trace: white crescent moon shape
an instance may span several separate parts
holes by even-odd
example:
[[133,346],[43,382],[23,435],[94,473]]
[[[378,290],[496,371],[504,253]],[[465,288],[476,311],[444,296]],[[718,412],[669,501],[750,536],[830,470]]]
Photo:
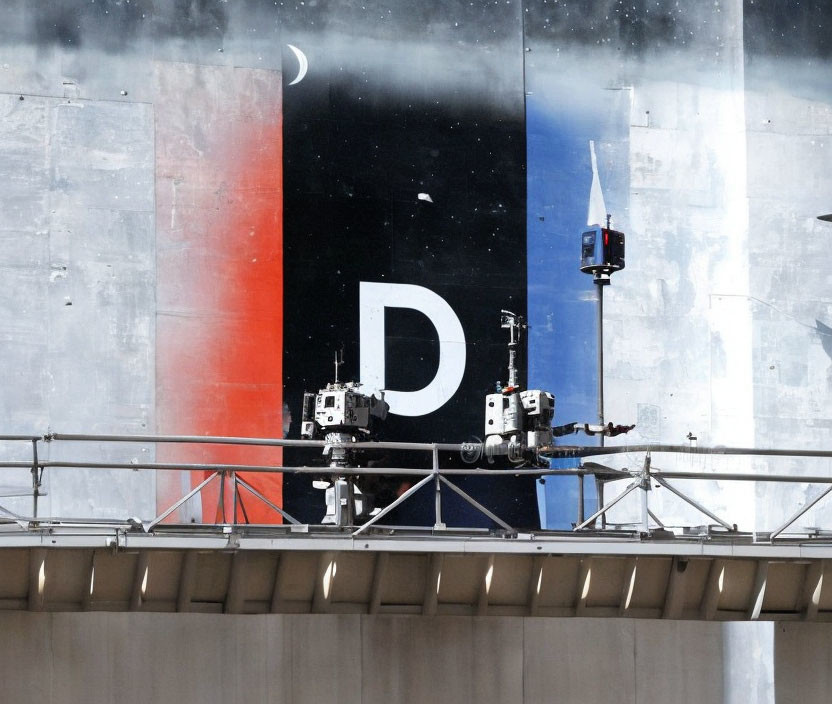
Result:
[[290,44],[287,44],[288,48],[294,53],[298,60],[299,66],[299,70],[297,76],[287,85],[295,85],[302,81],[306,74],[308,69],[308,60],[304,53],[298,48]]

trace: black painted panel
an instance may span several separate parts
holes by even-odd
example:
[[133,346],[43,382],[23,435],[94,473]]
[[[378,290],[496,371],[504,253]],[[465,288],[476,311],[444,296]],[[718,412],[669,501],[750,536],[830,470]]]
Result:
[[[397,8],[380,30],[370,18],[386,9],[378,2],[368,14],[327,4],[305,28],[312,67],[316,32],[324,44],[332,27],[358,35],[402,36],[413,43],[387,44],[374,54],[389,52],[390,71],[379,81],[379,66],[367,66],[362,47],[322,75],[311,70],[302,83],[284,88],[285,396],[294,414],[293,434],[297,433],[302,391],[317,389],[331,378],[334,350],[345,347],[344,377],[358,376],[359,281],[406,283],[427,287],[445,299],[460,319],[467,341],[467,367],[460,389],[444,407],[424,417],[391,416],[385,426],[386,439],[422,441],[460,441],[482,433],[484,396],[506,373],[505,333],[499,327],[499,310],[505,308],[526,312],[525,159],[521,33],[518,6],[480,6],[456,40],[468,43],[472,64],[494,73],[494,86],[513,85],[512,92],[482,95],[449,88],[455,77],[428,73],[416,79],[405,70],[398,86],[395,63],[420,62],[427,53],[445,51],[445,36],[453,33],[451,18],[464,18],[474,11],[469,3],[432,2]],[[401,390],[422,388],[435,374],[439,348],[433,327],[420,313],[388,311],[387,386]],[[511,477],[503,481],[462,481],[505,519],[525,526],[537,524],[534,482]],[[307,479],[289,477],[283,490],[286,507],[306,520],[318,520],[322,513],[323,493],[309,489]],[[412,523],[433,523],[433,497],[428,492],[400,510],[398,519]],[[446,521],[488,526],[489,521],[447,496]],[[516,40],[517,63],[479,47],[487,42]],[[315,461],[315,456],[294,451],[286,461]],[[387,456],[394,464],[416,463],[413,457]],[[389,500],[400,489],[398,481],[386,484]],[[465,73],[465,66],[447,65],[441,71]],[[433,202],[418,199],[418,193],[428,193]]]

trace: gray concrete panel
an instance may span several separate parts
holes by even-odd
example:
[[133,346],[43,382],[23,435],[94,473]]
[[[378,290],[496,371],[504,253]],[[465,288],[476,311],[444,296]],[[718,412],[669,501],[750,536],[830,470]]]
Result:
[[524,619],[505,617],[474,618],[473,627],[473,639],[474,677],[472,697],[474,702],[482,702],[486,701],[515,702],[523,701],[524,691],[523,673],[524,643]]
[[[48,346],[48,327],[45,323],[48,311],[49,261],[49,246],[47,134],[48,99],[19,100],[18,96],[2,95],[0,99],[0,176],[4,184],[0,192],[0,324],[0,355],[8,374],[0,392],[0,415],[4,420],[4,433],[27,432],[48,422],[47,413],[46,361]],[[20,445],[0,447],[3,459],[19,459]]]
[[45,704],[52,701],[54,682],[50,649],[51,629],[51,616],[44,614],[34,614],[26,612],[0,614],[0,632],[4,633],[0,641],[0,689],[4,701],[13,702],[41,702]]
[[272,652],[266,649],[268,620],[225,619],[191,614],[171,620],[167,615],[103,614],[103,619],[90,619],[84,614],[66,614],[67,618],[54,619],[51,630],[51,664],[57,686],[53,690],[53,703],[110,702],[117,700],[199,702],[281,701],[271,693],[270,671],[283,669],[269,658]]
[[578,618],[568,620],[532,618],[524,620],[524,702],[531,704],[556,701],[569,702],[606,702],[618,704],[636,704],[635,639],[635,625],[633,621],[614,619],[595,620]]
[[783,623],[775,625],[774,634],[774,678],[777,704],[820,704],[829,702],[832,689],[832,629],[826,624]]
[[[0,197],[0,287],[0,353],[14,381],[3,385],[0,402],[5,432],[38,433],[48,429],[141,432],[151,425],[153,403],[155,260],[153,197],[153,124],[151,106],[11,95],[0,96],[3,119],[0,129],[0,176],[5,184]],[[40,504],[42,513],[102,515],[152,514],[152,474],[131,477],[86,473],[69,478],[57,473],[45,479],[50,496]],[[0,448],[3,459],[29,459],[31,448],[15,443]],[[25,471],[6,474],[4,484],[24,487],[30,482]],[[10,508],[27,514],[32,510],[30,497],[7,500]],[[143,459],[153,455],[151,447],[131,453]],[[42,448],[42,457],[50,458],[49,448]],[[107,452],[93,453],[103,460]]]
[[[0,614],[0,684],[3,701],[51,704],[94,704],[117,701],[198,703],[343,701],[367,704],[398,701],[499,702],[697,702],[770,701],[767,678],[723,677],[722,661],[743,670],[743,664],[726,653],[723,624],[624,620],[318,615],[242,615],[98,613],[43,614],[4,612]],[[826,624],[777,624],[774,650],[778,702],[826,702],[832,638]],[[765,643],[770,640],[772,624],[740,624],[744,659],[766,660]]]
[[[746,76],[751,87],[745,93],[746,137],[748,148],[748,198],[750,242],[750,279],[754,328],[754,407],[757,446],[781,446],[798,438],[803,447],[822,447],[828,445],[832,397],[829,326],[832,322],[829,292],[832,281],[827,263],[828,240],[832,233],[832,226],[815,218],[830,211],[828,179],[832,155],[828,136],[831,112],[829,87],[820,70],[813,78],[817,91],[792,90],[768,84],[775,62],[764,59],[750,63]],[[796,485],[788,487],[760,485],[755,499],[761,516],[786,516],[817,494],[818,487]],[[795,474],[830,474],[830,463],[817,460],[789,460],[775,469]],[[800,519],[794,529],[827,523],[832,517],[832,505],[824,502]],[[787,75],[795,75],[797,67],[791,67]]]
[[775,697],[775,679],[776,657],[774,650],[773,633],[778,624],[770,622],[757,624],[741,623],[725,623],[722,628],[723,672],[724,704],[743,704],[750,701],[761,704],[769,704],[780,700]]
[[[49,283],[48,424],[51,429],[66,432],[90,431],[140,433],[153,425],[154,389],[154,338],[155,277],[153,112],[147,104],[51,100],[48,122],[49,206]],[[111,475],[86,471],[73,476],[54,471],[46,476],[50,497],[47,508],[52,515],[152,516],[155,508],[153,473]],[[102,461],[154,457],[152,446],[138,449],[113,447],[95,451]],[[76,446],[59,450],[71,457],[80,449]],[[59,459],[56,450],[49,458]]]
[[461,703],[473,701],[473,674],[474,660],[472,632],[472,619],[464,617],[402,618],[385,616],[365,619],[362,625],[363,682],[363,701],[415,704],[419,702],[434,702],[440,699]]
[[358,615],[329,615],[317,618],[304,615],[292,615],[285,618],[286,637],[290,645],[291,686],[286,688],[290,702],[316,704],[323,701],[335,704],[360,704],[362,700],[362,617]]
[[664,703],[668,702],[698,704],[724,702],[721,671],[723,660],[722,633],[714,624],[676,621],[635,621],[635,659],[637,702],[641,704]]

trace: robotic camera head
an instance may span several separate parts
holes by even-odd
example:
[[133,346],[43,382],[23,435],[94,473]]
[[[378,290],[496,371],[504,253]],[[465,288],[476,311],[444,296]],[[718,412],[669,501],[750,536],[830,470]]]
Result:
[[330,433],[336,433],[367,438],[373,437],[378,424],[384,421],[389,410],[389,404],[385,401],[383,390],[379,397],[359,392],[360,383],[351,381],[345,382],[338,380],[338,368],[343,362],[343,356],[336,353],[335,360],[335,381],[328,383],[316,393],[304,393],[301,431],[301,437],[305,439],[323,439]]

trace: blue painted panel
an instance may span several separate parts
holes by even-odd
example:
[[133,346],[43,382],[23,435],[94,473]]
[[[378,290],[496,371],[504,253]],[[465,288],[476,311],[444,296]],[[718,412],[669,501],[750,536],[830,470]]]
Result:
[[[556,395],[556,425],[573,421],[595,422],[597,411],[597,388],[596,301],[591,277],[579,271],[580,235],[586,223],[592,174],[589,141],[595,140],[601,180],[608,208],[625,222],[628,174],[626,143],[628,108],[625,91],[597,90],[597,101],[580,102],[599,107],[594,111],[568,110],[569,97],[536,92],[527,97],[527,218],[529,350],[529,388],[545,388]],[[568,528],[577,517],[578,481],[573,478],[549,479],[537,489],[543,528]],[[595,507],[594,485],[587,481],[585,498],[587,514]],[[593,444],[594,440],[582,436],[561,438],[561,444]],[[559,460],[552,466],[567,467],[578,465],[576,460]],[[607,155],[607,166],[600,153]]]

